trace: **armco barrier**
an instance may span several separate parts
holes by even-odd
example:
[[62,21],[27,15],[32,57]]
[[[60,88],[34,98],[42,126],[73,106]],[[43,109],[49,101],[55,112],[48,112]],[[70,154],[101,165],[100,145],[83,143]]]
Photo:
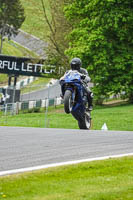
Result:
[[62,98],[48,99],[47,98],[44,100],[30,101],[29,101],[18,103],[22,105],[20,106],[19,104],[19,109],[21,110],[34,108],[37,107],[42,107],[42,108],[50,106],[54,106],[62,104],[63,102]]
[[55,105],[55,99],[49,99],[49,106]]
[[19,110],[28,110],[34,108],[42,108],[40,107],[44,108],[50,106],[54,106],[59,105],[63,103],[63,100],[60,98],[57,98],[53,99],[47,99],[43,100],[31,101],[18,102],[13,104],[9,103],[11,104],[5,104],[7,105],[0,106],[0,111],[4,112],[6,114],[10,112],[15,114],[15,113],[17,114]]
[[29,101],[29,109],[31,109],[35,107],[36,107],[36,101]]
[[29,102],[22,102],[21,105],[21,110],[28,110],[29,108]]
[[41,106],[42,104],[42,100],[37,100],[36,103],[36,107],[43,107]]
[[18,112],[18,108],[19,110],[18,103],[13,103],[15,104],[9,103],[5,105],[0,105],[0,111],[3,116],[3,114],[6,115],[10,115],[11,113],[11,115],[19,113]]

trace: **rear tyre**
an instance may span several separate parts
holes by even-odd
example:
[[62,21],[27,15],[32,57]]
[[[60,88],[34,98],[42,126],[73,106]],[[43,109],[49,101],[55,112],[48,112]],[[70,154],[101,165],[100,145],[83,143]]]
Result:
[[78,121],[78,125],[80,129],[82,129],[89,130],[91,127],[91,119],[90,114],[88,111],[86,114],[85,112],[84,120],[80,121]]
[[67,114],[68,114],[72,111],[73,103],[72,96],[72,92],[70,90],[66,90],[64,96],[64,109]]

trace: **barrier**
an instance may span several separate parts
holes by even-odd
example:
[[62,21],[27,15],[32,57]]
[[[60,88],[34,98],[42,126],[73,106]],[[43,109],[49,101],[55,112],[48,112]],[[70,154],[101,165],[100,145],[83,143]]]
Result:
[[3,105],[0,106],[0,111],[6,114],[17,114],[19,110],[28,110],[34,108],[44,108],[50,106],[55,106],[59,105],[63,103],[63,100],[60,98],[55,98],[53,99],[38,100],[36,101],[24,101],[22,102],[10,103]]

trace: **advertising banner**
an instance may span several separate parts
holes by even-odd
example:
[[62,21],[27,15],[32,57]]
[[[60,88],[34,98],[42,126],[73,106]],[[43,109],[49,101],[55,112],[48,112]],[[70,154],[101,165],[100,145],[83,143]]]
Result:
[[2,73],[10,75],[10,74],[13,75],[31,76],[35,76],[40,77],[44,75],[45,74],[54,73],[55,71],[56,70],[51,68],[48,70],[44,65],[44,60],[33,58],[19,57],[3,55],[0,55],[0,73]]

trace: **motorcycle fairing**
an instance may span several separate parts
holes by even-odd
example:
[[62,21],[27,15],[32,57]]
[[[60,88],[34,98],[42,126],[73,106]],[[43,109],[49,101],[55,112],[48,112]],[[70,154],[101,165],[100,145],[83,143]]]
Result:
[[65,74],[60,80],[61,88],[63,96],[64,96],[66,90],[70,90],[72,93],[72,100],[74,100],[74,95],[75,91],[73,90],[76,90],[76,102],[73,106],[71,113],[76,120],[80,121],[84,119],[85,108],[84,103],[83,97],[85,93],[85,91],[81,81],[81,74],[77,71],[73,71],[71,70]]

